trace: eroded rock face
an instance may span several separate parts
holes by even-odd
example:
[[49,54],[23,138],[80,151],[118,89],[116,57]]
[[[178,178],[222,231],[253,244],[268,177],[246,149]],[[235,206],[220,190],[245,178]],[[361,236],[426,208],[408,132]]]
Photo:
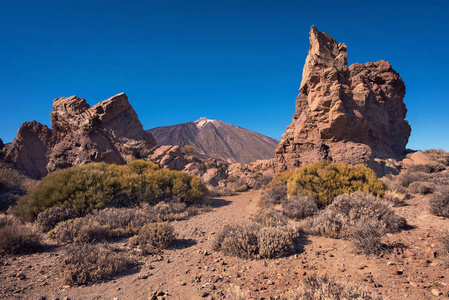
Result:
[[296,102],[296,109],[293,119],[276,150],[276,156],[282,169],[291,169],[322,160],[340,161],[352,164],[364,164],[375,168],[375,158],[385,159],[403,157],[411,130],[409,124],[404,120],[407,111],[403,99],[405,92],[405,86],[399,74],[393,70],[390,64],[385,61],[348,66],[346,45],[335,41],[332,37],[312,26],[310,33],[310,47],[303,71],[303,76]]
[[40,178],[48,174],[46,167],[49,153],[56,143],[56,140],[51,129],[50,130],[47,126],[35,121],[30,121],[22,124],[18,131],[14,141],[3,149],[4,157],[5,161],[12,163],[18,168],[25,171],[33,178]]
[[121,93],[90,107],[84,99],[74,96],[54,99],[53,110],[51,117],[52,126],[58,142],[49,156],[47,168],[51,172],[67,167],[95,162],[101,162],[121,164],[140,158],[146,157],[157,144],[151,134],[144,131],[136,113],[128,101],[126,94]]
[[[69,167],[94,162],[101,162],[121,164],[137,159],[147,158],[154,153],[157,145],[152,135],[144,130],[135,111],[131,106],[126,95],[121,93],[90,107],[84,99],[75,96],[58,98],[54,100],[51,121],[53,130],[44,125],[34,121],[24,123],[20,128],[14,142],[6,146],[2,151],[4,159],[27,173],[34,178],[42,178],[50,172]],[[176,167],[182,164],[173,157],[161,163]],[[163,157],[176,155],[168,149]],[[159,149],[159,153],[165,153]]]

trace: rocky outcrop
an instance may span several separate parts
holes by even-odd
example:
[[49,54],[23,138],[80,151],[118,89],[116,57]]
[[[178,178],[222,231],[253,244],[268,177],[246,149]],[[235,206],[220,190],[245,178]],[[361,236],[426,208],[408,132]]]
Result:
[[33,178],[41,178],[48,174],[47,169],[48,155],[56,143],[56,140],[51,129],[44,125],[35,121],[30,121],[24,123],[21,125],[13,142],[5,146],[3,150],[3,154],[5,161],[12,163],[18,168],[25,171]]
[[54,100],[51,118],[53,130],[58,142],[49,156],[47,168],[50,172],[67,167],[95,162],[101,162],[121,164],[140,158],[146,157],[157,144],[151,134],[144,131],[136,113],[128,101],[126,94],[121,93],[90,107],[84,99],[75,96],[58,98]]
[[405,153],[405,149],[411,130],[408,122],[404,120],[407,112],[403,99],[405,92],[405,86],[399,74],[393,70],[390,64],[385,61],[348,66],[346,45],[335,41],[332,37],[312,26],[310,33],[310,49],[304,66],[302,79],[296,103],[296,109],[292,120],[276,149],[276,156],[282,169],[293,169],[303,165],[323,160],[338,161],[354,164],[363,164],[376,168],[376,159],[401,158]]
[[140,158],[147,158],[158,150],[157,155],[165,159],[161,159],[161,166],[180,168],[184,167],[175,156],[180,153],[179,148],[177,152],[172,149],[159,149],[152,135],[144,130],[135,111],[130,104],[126,95],[121,93],[90,107],[86,100],[75,96],[58,98],[54,100],[51,116],[52,129],[35,121],[27,122],[21,126],[14,141],[2,150],[4,159],[24,171],[32,177],[38,179],[44,177],[47,173],[72,166],[81,165],[93,162],[101,162],[121,164]]

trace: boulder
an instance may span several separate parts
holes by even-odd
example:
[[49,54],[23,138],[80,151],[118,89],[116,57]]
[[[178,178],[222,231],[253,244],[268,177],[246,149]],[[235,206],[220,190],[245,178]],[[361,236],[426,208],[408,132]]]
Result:
[[405,86],[399,74],[385,61],[348,66],[346,45],[338,42],[327,34],[312,26],[310,33],[310,49],[305,63],[294,115],[276,150],[280,170],[293,169],[303,165],[323,160],[367,165],[380,171],[375,159],[398,159],[403,157],[411,130],[408,122],[404,120],[407,112],[403,99],[405,92]]

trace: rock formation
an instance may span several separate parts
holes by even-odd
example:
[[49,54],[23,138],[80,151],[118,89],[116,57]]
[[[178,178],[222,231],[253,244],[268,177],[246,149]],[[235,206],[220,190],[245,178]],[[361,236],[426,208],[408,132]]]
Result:
[[90,107],[84,99],[75,96],[58,98],[54,100],[51,116],[52,129],[35,121],[27,122],[21,126],[14,141],[2,150],[4,159],[24,171],[32,177],[38,179],[43,177],[50,172],[69,167],[94,162],[103,162],[121,164],[140,158],[148,158],[158,150],[155,158],[156,162],[166,163],[174,167],[183,168],[182,160],[175,157],[181,153],[179,149],[159,149],[152,135],[144,130],[135,111],[130,104],[126,95],[121,93]]
[[338,161],[354,164],[364,164],[376,169],[375,159],[400,158],[404,155],[406,146],[411,130],[408,122],[404,120],[407,112],[403,99],[405,92],[405,86],[399,74],[393,70],[390,64],[385,61],[348,66],[346,45],[335,41],[332,37],[312,26],[310,33],[310,49],[305,63],[294,115],[292,120],[276,149],[276,156],[282,169],[293,169],[302,165],[324,160]]
[[213,120],[205,118],[201,118],[195,121],[176,125],[159,127],[147,130],[154,136],[158,144],[163,145],[177,145],[181,146],[189,145],[195,148],[195,155],[203,159],[211,158],[225,161],[229,163],[250,163],[257,160],[274,158],[274,151],[279,141],[255,132],[217,120]]
[[51,129],[44,125],[35,121],[30,121],[24,123],[21,125],[13,142],[5,146],[3,150],[3,154],[5,161],[13,163],[18,169],[26,171],[32,178],[41,178],[47,174],[47,170],[46,168],[48,161],[47,157],[54,146],[56,142],[56,140]]

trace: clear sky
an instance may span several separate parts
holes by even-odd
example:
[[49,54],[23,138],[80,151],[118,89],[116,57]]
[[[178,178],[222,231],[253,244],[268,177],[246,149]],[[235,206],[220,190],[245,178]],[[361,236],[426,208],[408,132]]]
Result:
[[349,63],[376,61],[384,58],[399,72],[407,87],[405,100],[408,110],[407,119],[413,128],[408,148],[415,149],[438,148],[449,150],[449,6],[448,1],[395,1],[366,1],[200,0],[172,0],[148,1],[116,0],[100,1],[94,0],[14,1],[0,0],[0,137],[6,142],[12,141],[20,125],[25,121],[36,120],[49,126],[53,98],[75,95],[84,98],[92,105],[120,92],[126,92],[145,129],[193,121],[201,117],[221,120],[279,139],[292,118],[304,63],[309,46],[308,33],[312,24],[347,45]]

